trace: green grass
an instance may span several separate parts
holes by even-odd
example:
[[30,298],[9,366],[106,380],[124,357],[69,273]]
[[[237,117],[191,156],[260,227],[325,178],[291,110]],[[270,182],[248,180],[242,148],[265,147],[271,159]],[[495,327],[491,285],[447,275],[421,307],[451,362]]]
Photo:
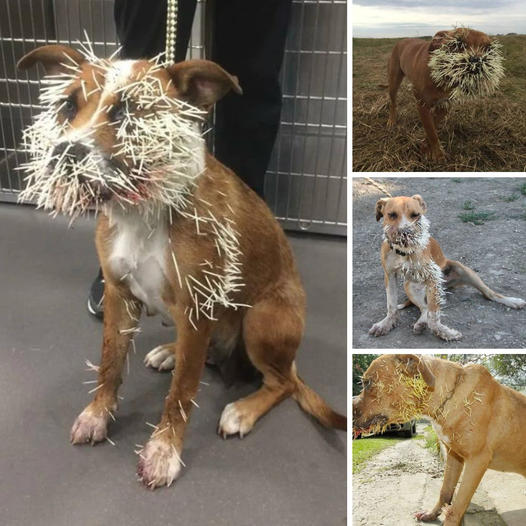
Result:
[[526,183],[523,183],[520,187],[520,192],[521,194],[526,196]]
[[506,202],[512,202],[517,200],[518,198],[519,200],[520,195],[516,193],[514,193],[510,196],[508,196],[502,197],[502,200]]
[[468,223],[472,223],[476,225],[483,225],[487,221],[496,219],[495,212],[476,212],[472,210],[471,211],[464,213],[459,214],[458,218],[460,218],[462,222]]
[[474,210],[475,208],[475,207],[471,201],[468,200],[464,202],[463,207],[464,210]]
[[434,454],[436,454],[439,452],[439,448],[438,439],[436,434],[432,426],[427,426],[424,430],[425,447],[429,450]]
[[365,462],[383,450],[397,443],[404,439],[390,437],[380,438],[372,437],[370,438],[365,438],[352,441],[352,451],[353,473],[357,473],[364,467]]
[[452,182],[458,183],[462,183],[463,181],[463,179],[461,178],[452,178]]

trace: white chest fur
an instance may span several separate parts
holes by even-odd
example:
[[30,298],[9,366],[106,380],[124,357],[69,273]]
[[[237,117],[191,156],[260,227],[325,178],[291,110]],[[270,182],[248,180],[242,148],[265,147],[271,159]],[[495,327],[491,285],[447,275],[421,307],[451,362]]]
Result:
[[109,259],[110,265],[115,276],[127,284],[135,297],[143,302],[149,315],[161,313],[169,319],[169,315],[162,299],[162,294],[166,284],[166,253],[168,245],[168,235],[166,223],[162,220],[155,226],[150,226],[137,214],[130,212],[123,214],[114,210],[111,216],[111,223],[113,230],[112,244]]

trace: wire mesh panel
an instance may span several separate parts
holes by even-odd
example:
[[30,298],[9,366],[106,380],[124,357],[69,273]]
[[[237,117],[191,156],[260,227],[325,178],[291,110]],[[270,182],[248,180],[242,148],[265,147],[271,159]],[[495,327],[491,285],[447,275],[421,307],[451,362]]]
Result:
[[[16,201],[18,193],[23,188],[23,173],[16,169],[25,159],[25,154],[20,151],[20,143],[23,129],[31,123],[33,118],[41,109],[38,103],[38,95],[41,75],[36,68],[23,72],[16,70],[16,63],[23,55],[38,46],[57,43],[75,46],[76,41],[85,41],[85,31],[92,43],[95,53],[101,57],[109,57],[118,47],[113,15],[114,0],[0,0],[0,200],[9,201]],[[188,55],[189,58],[203,58],[204,10],[205,0],[198,0]]]
[[283,106],[280,131],[268,171],[265,190],[267,199],[274,212],[288,228],[335,234],[345,234],[346,228],[346,0],[294,0],[291,21],[282,72]]
[[[346,211],[346,2],[342,0],[294,0],[291,24],[282,72],[283,108],[281,127],[267,175],[266,198],[274,212],[288,228],[339,234],[345,233]],[[52,43],[72,44],[88,35],[98,56],[107,57],[118,47],[113,18],[113,0],[0,0],[0,133],[0,199],[14,201],[23,185],[22,174],[15,168],[26,160],[19,148],[22,131],[39,111],[38,97],[40,73],[35,69],[20,73],[16,69],[16,61],[36,46]],[[204,58],[205,21],[204,17],[206,0],[198,0],[188,58]]]

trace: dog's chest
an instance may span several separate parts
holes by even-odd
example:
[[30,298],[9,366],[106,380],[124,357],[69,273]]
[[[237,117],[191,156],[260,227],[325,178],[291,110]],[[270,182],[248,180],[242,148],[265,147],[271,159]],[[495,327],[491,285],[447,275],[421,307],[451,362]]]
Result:
[[116,277],[129,286],[131,293],[144,304],[150,316],[160,312],[168,318],[169,315],[162,299],[163,291],[167,284],[165,260],[168,243],[168,236],[167,227],[162,223],[152,228],[145,223],[141,218],[130,214],[129,216],[112,217],[112,221],[114,230],[111,242],[109,261],[113,272]]

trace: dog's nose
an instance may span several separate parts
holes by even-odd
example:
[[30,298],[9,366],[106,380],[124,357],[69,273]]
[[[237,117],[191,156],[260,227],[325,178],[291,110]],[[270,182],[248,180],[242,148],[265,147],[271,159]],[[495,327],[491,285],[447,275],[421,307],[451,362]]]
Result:
[[67,142],[63,142],[54,147],[52,154],[57,161],[65,152],[65,156],[74,161],[81,161],[88,155],[89,151],[87,147],[82,144],[77,142],[73,143]]
[[[62,142],[55,146],[52,152],[52,157],[49,163],[49,168],[54,169],[60,161],[67,168],[69,164],[81,162],[82,160],[86,158],[90,151],[87,147],[80,143]],[[77,177],[81,180],[82,176],[81,175]]]
[[361,415],[361,400],[360,396],[354,396],[353,399],[353,419],[359,418]]

